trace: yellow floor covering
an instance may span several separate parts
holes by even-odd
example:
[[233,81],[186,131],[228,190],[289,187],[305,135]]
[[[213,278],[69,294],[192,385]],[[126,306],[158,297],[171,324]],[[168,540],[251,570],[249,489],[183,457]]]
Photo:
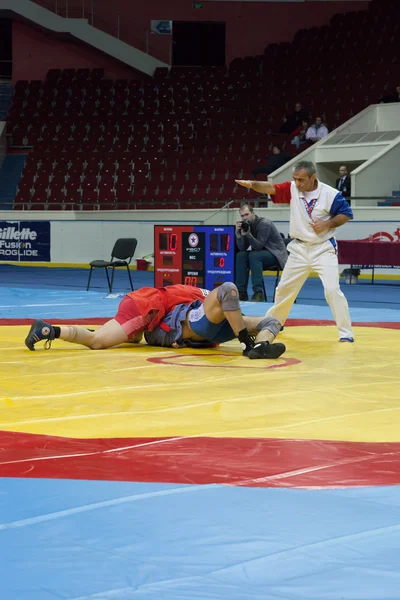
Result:
[[93,351],[57,340],[48,352],[39,344],[35,353],[26,349],[23,342],[29,326],[2,326],[0,330],[0,430],[83,438],[184,436],[257,437],[345,440],[354,441],[400,441],[400,330],[355,327],[356,344],[338,343],[337,327],[317,326],[287,327],[278,339],[288,347],[281,359],[252,361],[241,356],[239,342],[233,341],[213,350],[174,350],[132,345],[101,351]]

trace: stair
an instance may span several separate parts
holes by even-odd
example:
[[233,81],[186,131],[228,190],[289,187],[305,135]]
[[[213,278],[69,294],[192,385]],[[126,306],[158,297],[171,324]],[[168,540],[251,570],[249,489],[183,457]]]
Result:
[[28,155],[7,155],[2,164],[0,171],[0,210],[12,210],[18,184],[19,183],[26,159]]
[[0,83],[0,121],[4,121],[8,113],[9,106],[11,105],[13,94],[13,89],[11,83]]
[[67,18],[60,16],[30,0],[0,0],[0,17],[6,17],[24,21],[50,31],[59,36],[69,36],[94,48],[143,73],[152,76],[157,67],[168,67],[169,65],[130,45],[90,25],[87,19],[81,18]]

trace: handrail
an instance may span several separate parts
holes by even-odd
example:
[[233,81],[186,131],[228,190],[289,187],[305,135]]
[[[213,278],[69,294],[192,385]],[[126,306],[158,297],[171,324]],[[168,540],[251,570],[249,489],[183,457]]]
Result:
[[[392,200],[396,201],[397,196],[352,196],[351,200]],[[232,202],[238,202],[234,199],[228,201],[224,206],[220,206],[217,211],[207,218],[207,221],[217,214],[222,210],[229,207]],[[279,206],[279,209],[285,208],[289,209],[289,204],[286,204]],[[0,206],[3,204],[9,204],[9,202],[4,203],[0,199]],[[257,201],[257,197],[253,200],[249,200],[250,203]],[[132,203],[138,203],[138,200],[132,200]],[[69,200],[69,202],[77,202],[74,200]],[[244,198],[241,199],[245,202]],[[122,199],[121,202],[125,202]],[[400,207],[393,207],[396,208],[400,208]],[[57,206],[59,203],[57,201]],[[151,201],[148,203],[151,204]],[[13,156],[12,154],[9,156]],[[26,147],[23,148],[26,149]]]
[[[58,202],[44,201],[40,203],[46,206],[43,212],[47,212],[53,210],[51,207],[56,207],[54,210],[61,213],[67,210],[73,210],[77,212],[95,213],[103,211],[93,210],[82,211],[71,207],[77,206],[83,203],[83,200],[70,200],[66,199],[65,202]],[[118,204],[129,205],[129,210],[151,210],[152,202],[139,202],[134,200],[130,201],[129,199],[126,201],[116,202],[114,207],[110,210],[122,210],[118,208]],[[19,201],[18,204],[20,204],[24,207],[22,210],[27,213],[35,211],[35,203],[27,201]],[[0,201],[0,210],[14,211],[14,208],[2,208],[5,207],[9,207],[13,205],[15,201]],[[201,226],[206,222],[199,219],[195,219]],[[60,204],[70,207],[65,209],[60,210]],[[217,211],[211,216],[213,216],[219,212],[219,210]],[[225,209],[227,205],[219,209]],[[229,205],[233,200],[228,203]]]
[[[32,0],[37,4],[62,17],[69,18],[79,18],[86,19],[90,25],[146,53],[166,62],[165,58],[160,58],[161,49],[154,45],[150,45],[149,40],[151,32],[149,28],[125,13],[117,12],[111,9],[107,0],[103,2],[99,0]],[[170,57],[171,55],[171,41],[170,48]],[[127,26],[124,25],[128,22]]]
[[[115,14],[134,23],[140,27],[142,27],[142,23],[141,23],[138,21],[137,21],[125,13],[124,13],[116,12],[118,13],[113,13]],[[100,0],[86,0],[86,1],[92,2],[92,4],[96,4],[99,5],[101,4]],[[84,5],[85,0],[82,1]]]
[[215,216],[220,212],[226,208],[228,208],[232,202],[236,201],[234,200],[230,200],[230,201],[226,203],[223,207],[221,207],[214,213],[213,214],[203,221],[201,221],[202,226],[203,225],[209,220]]
[[[62,212],[72,210],[76,212],[96,213],[101,211],[97,210],[83,211],[72,207],[82,204],[84,200],[67,200],[61,204],[70,207],[60,210],[60,202],[43,201],[42,204],[48,207],[44,210],[47,212],[53,210],[62,213]],[[122,210],[117,207],[121,204],[124,205],[129,205],[129,210],[151,210],[152,202],[145,203],[129,199],[126,201],[117,201],[111,210]],[[213,217],[223,210],[230,207],[228,206],[236,200],[231,200],[217,210],[205,220],[196,219],[200,225],[203,225]],[[14,211],[13,207],[14,201],[8,201],[0,200],[0,211],[4,210],[10,213]],[[18,204],[21,204],[25,208],[21,209],[28,214],[35,211],[35,203],[27,201],[19,201]],[[400,207],[379,207],[375,206],[371,208],[387,208],[396,209],[400,211]],[[392,199],[392,197],[387,197],[388,199]],[[360,206],[360,208],[369,208]],[[380,197],[381,200],[385,198]],[[55,209],[52,208],[54,205]],[[180,208],[179,210],[184,210]]]

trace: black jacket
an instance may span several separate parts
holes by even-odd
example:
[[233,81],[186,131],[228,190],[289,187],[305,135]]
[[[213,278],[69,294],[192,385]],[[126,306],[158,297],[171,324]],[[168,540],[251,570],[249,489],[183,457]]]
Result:
[[278,154],[272,154],[267,157],[267,161],[266,166],[269,169],[269,173],[271,173],[279,168],[289,161],[292,157],[291,155],[282,151]]
[[400,97],[398,93],[396,92],[393,93],[393,94],[382,97],[379,101],[381,103],[389,103],[400,102]]
[[338,189],[342,194],[345,198],[347,198],[351,196],[351,180],[350,176],[346,176],[346,177],[343,183],[342,182],[340,177],[336,181],[336,189]]

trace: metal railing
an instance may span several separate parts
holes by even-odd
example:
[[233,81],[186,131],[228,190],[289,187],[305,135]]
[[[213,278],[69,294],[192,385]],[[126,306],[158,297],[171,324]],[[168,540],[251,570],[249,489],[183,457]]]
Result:
[[[56,210],[58,212],[74,210],[75,211],[81,211],[85,202],[84,198],[66,199],[64,203],[56,202],[52,202],[50,197],[39,204],[45,206],[46,211]],[[143,210],[152,211],[153,200],[145,201],[137,201],[128,195],[123,199],[116,198],[115,202],[111,210]],[[223,206],[219,206],[222,200],[209,201],[209,204],[215,204],[215,207],[210,207],[204,210],[214,210],[214,212],[204,220],[199,219],[199,223],[203,224],[213,218],[219,213],[223,211],[228,219],[228,214],[237,210],[236,208],[231,208],[230,205],[235,202],[248,202],[249,198],[242,198],[227,200]],[[397,200],[391,196],[382,197],[376,198],[357,198],[360,202],[364,200],[371,201],[375,201],[374,208],[386,208],[377,206],[377,202],[390,201]],[[18,202],[18,204],[23,206],[22,210],[27,211],[34,211],[36,202],[28,201],[23,202]],[[0,211],[5,210],[13,210],[13,202],[6,202],[0,199]],[[88,213],[101,211],[101,200],[95,209],[86,210]],[[371,204],[359,204],[356,208],[370,208]],[[176,200],[177,207],[173,210],[183,210],[179,200]],[[192,208],[198,210],[199,205],[196,201]],[[276,207],[282,210],[282,204]],[[184,207],[189,208],[185,202]],[[400,212],[400,207],[392,207],[398,209]],[[289,213],[289,206],[287,206],[287,210]],[[387,208],[392,208],[389,204]],[[60,211],[60,203],[62,207]],[[272,208],[275,205],[271,204]]]
[[[44,211],[47,212],[53,210],[57,212],[70,211],[81,212],[85,203],[84,198],[72,200],[65,200],[65,202],[53,202],[49,199],[39,203],[26,201],[16,201],[24,212],[30,212],[38,210],[36,207],[37,205],[44,206]],[[126,200],[116,201],[112,208],[106,209],[111,211],[120,210],[139,210],[153,212],[153,210],[159,211],[160,209],[153,209],[153,203],[151,200],[147,202],[127,198]],[[14,211],[13,202],[9,201],[0,200],[0,211]],[[89,213],[94,213],[105,212],[100,201],[96,208],[83,211]],[[215,216],[219,211],[227,208],[227,205],[219,208],[218,201],[215,201],[215,211],[212,216]],[[169,210],[183,210],[180,206],[180,202],[176,201],[177,207]],[[189,210],[199,210],[197,202]],[[205,224],[202,220],[197,218],[198,224]],[[204,210],[214,210],[212,207]],[[184,207],[188,208],[186,202]],[[235,201],[228,202],[230,204]]]
[[[126,14],[113,11],[110,7],[110,3],[106,0],[32,0],[37,4],[49,10],[62,17],[70,19],[86,19],[90,25],[164,62],[169,62],[165,60],[165,44],[160,40],[163,36],[154,36],[153,43],[149,43],[152,36],[150,29]],[[172,42],[171,41],[167,50],[171,57],[171,52]]]
[[201,221],[201,225],[203,225],[208,221],[213,218],[222,211],[229,208],[230,206],[233,202],[237,202],[234,200],[229,200],[221,207],[217,208],[217,210],[205,220]]

